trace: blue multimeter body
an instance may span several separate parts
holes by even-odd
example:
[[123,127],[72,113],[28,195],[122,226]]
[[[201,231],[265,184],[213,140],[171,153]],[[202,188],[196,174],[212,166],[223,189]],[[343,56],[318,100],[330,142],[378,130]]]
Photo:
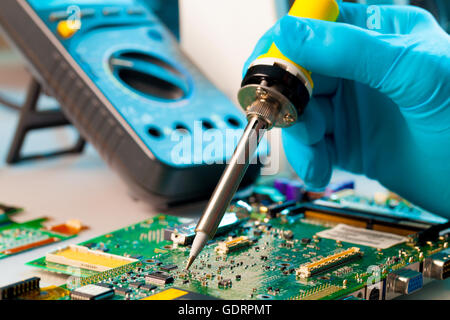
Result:
[[[209,197],[246,123],[244,113],[216,88],[182,52],[175,37],[143,3],[137,0],[78,1],[58,0],[48,1],[34,0],[2,1],[0,8],[0,22],[8,37],[24,55],[39,82],[60,102],[62,110],[85,138],[94,145],[101,155],[129,184],[137,197],[148,199],[157,206],[165,206]],[[69,37],[60,32],[58,25],[63,21],[78,22],[80,27]],[[243,183],[250,184],[258,175],[260,164],[250,166],[249,172]],[[260,148],[268,149],[265,141]],[[211,146],[212,142],[220,145]]]

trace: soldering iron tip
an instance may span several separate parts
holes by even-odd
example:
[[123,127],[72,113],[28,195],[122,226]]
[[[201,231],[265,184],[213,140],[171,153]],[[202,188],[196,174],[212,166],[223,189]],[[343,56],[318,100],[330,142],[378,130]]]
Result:
[[194,256],[190,256],[187,262],[186,268],[184,269],[189,270],[190,267],[194,261],[196,257]]

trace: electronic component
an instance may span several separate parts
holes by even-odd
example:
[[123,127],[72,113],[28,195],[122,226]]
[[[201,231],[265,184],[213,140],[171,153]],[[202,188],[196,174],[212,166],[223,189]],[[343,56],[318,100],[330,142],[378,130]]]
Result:
[[288,208],[296,205],[297,201],[293,200],[289,201],[288,201],[281,203],[275,203],[268,206],[267,205],[268,212],[271,218],[275,218],[277,214]]
[[46,229],[43,224],[49,219],[45,218],[41,218],[21,223],[17,223],[8,219],[4,220],[3,226],[0,227],[0,259],[29,250],[69,239],[77,235],[79,231],[71,234],[65,234]]
[[302,200],[305,193],[305,187],[303,183],[295,180],[293,181],[287,185],[285,194],[287,200],[301,201]]
[[117,295],[126,296],[132,293],[132,290],[128,288],[120,287],[118,287],[114,289],[114,293]]
[[76,235],[86,228],[86,227],[82,225],[81,221],[76,219],[73,219],[69,220],[64,223],[50,226],[45,229],[47,230],[61,234],[68,236],[71,236]]
[[422,245],[429,241],[434,241],[438,239],[441,233],[442,232],[446,230],[450,229],[450,222],[445,222],[447,223],[438,224],[431,227],[425,230],[421,231],[414,235],[413,239],[417,242],[415,243]]
[[145,284],[141,286],[140,287],[141,290],[151,291],[157,288],[157,286],[150,284]]
[[281,237],[284,239],[288,240],[292,240],[294,237],[294,235],[292,231],[290,230],[283,230],[281,234]]
[[368,211],[359,211],[356,209],[351,209],[329,201],[321,200],[314,201],[314,203],[303,203],[294,209],[288,209],[297,213],[303,213],[305,218],[314,220],[345,224],[351,226],[369,229],[396,234],[403,236],[408,236],[427,229],[434,223],[398,216],[394,213],[387,215],[382,212],[377,212],[376,210]]
[[145,276],[145,280],[146,284],[166,285],[171,283],[175,280],[174,279],[171,275],[165,272],[159,271],[155,271]]
[[[164,231],[164,239],[167,240],[173,241],[173,243],[181,245],[187,245],[192,244],[193,240],[195,236],[195,229],[197,224],[196,220],[192,222],[183,224],[178,226],[166,228]],[[218,228],[217,232],[215,236],[219,236],[237,227],[242,221],[238,219],[237,215],[233,211],[225,214]]]
[[389,274],[386,281],[386,286],[387,294],[410,294],[418,290],[423,287],[423,277],[422,273],[414,270],[406,269],[401,269],[403,270],[396,271]]
[[113,289],[102,286],[91,284],[84,286],[71,291],[70,296],[72,300],[102,300],[110,298],[114,295],[114,291]]
[[362,253],[358,247],[353,247],[342,251],[328,256],[317,261],[309,262],[302,265],[296,270],[296,275],[302,278],[307,278],[313,275],[324,271],[342,264],[362,256]]
[[132,288],[138,289],[145,283],[141,282],[131,282],[130,284],[129,282],[129,287]]
[[322,231],[316,234],[318,236],[322,238],[332,239],[332,240],[348,242],[361,245],[368,246],[375,248],[387,249],[397,244],[402,243],[409,240],[405,237],[404,237],[390,233],[354,227],[343,224],[340,224],[332,228]]
[[39,283],[41,279],[37,277],[33,277],[28,279],[11,284],[0,288],[0,300],[4,300],[13,299],[19,297],[20,295],[28,293],[34,291],[39,291],[40,288]]
[[33,290],[19,296],[17,299],[22,300],[58,300],[65,299],[66,297],[70,295],[70,291],[66,289],[63,287],[54,286],[50,286],[48,287],[41,288],[38,290]]
[[282,194],[285,194],[286,192],[287,185],[291,182],[291,180],[286,178],[276,178],[273,183],[273,187],[277,190]]
[[218,287],[223,288],[230,288],[232,287],[232,283],[231,279],[223,279],[218,282]]
[[[448,221],[441,217],[432,214],[410,204],[409,202],[391,194],[386,195],[383,200],[377,199],[377,194],[372,197],[363,196],[356,194],[354,190],[344,190],[332,194],[328,197],[316,200],[311,204],[306,205],[310,209],[315,209],[321,212],[336,215],[343,217],[349,217],[349,213],[354,216],[360,216],[360,218],[374,218],[376,223],[381,225],[392,226],[404,224],[403,229],[418,231],[424,230],[435,224],[442,224]],[[416,227],[413,226],[417,223]]]
[[383,280],[371,285],[366,286],[366,292],[365,297],[366,295],[366,300],[384,300],[385,296],[385,290],[386,286],[385,285],[385,281]]
[[163,265],[165,266],[160,266],[160,269],[164,271],[170,271],[178,268],[178,266],[176,265]]
[[31,242],[12,247],[5,250],[1,251],[1,254],[7,255],[11,255],[22,252],[27,250],[46,245],[56,242],[61,241],[57,238],[53,237],[48,237],[48,235],[42,235],[42,239],[32,239],[34,238],[28,239],[33,242]]
[[241,236],[236,238],[225,241],[219,242],[219,243],[215,249],[215,251],[219,254],[227,254],[241,249],[250,246],[252,243],[247,236]]
[[424,260],[423,267],[423,275],[428,278],[442,280],[447,279],[450,275],[450,249],[446,249],[446,250],[436,253],[429,257]]
[[64,248],[59,249],[46,255],[46,261],[59,264],[91,270],[97,271],[101,272],[121,267],[133,263],[138,262],[139,260],[116,255],[106,253],[95,250],[92,250],[83,246],[74,245],[70,245]]
[[341,290],[342,288],[338,286],[327,284],[323,284],[325,285],[320,285],[313,288],[290,299],[295,300],[319,300],[324,298],[328,296]]
[[301,240],[301,244],[304,245],[308,245],[311,241],[311,239],[307,238],[302,238]]

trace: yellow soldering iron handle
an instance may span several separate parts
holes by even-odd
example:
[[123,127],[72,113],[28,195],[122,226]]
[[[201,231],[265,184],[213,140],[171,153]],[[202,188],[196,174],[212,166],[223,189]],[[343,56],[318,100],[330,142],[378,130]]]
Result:
[[[339,7],[336,0],[296,0],[290,10],[288,14],[292,16],[303,18],[308,18],[329,21],[336,21],[339,15]],[[299,65],[293,62],[280,51],[274,42],[267,53],[260,56],[256,60],[268,58],[282,60],[295,66],[304,73],[304,75],[310,83],[312,90],[313,84],[311,77],[311,73]]]

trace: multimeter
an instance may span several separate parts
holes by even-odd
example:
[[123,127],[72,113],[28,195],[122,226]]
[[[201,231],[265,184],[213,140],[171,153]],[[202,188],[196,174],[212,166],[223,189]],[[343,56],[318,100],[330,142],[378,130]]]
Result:
[[[198,70],[180,50],[176,39],[151,11],[138,0],[108,0],[104,1],[82,0],[54,0],[50,1],[32,0],[1,0],[0,5],[0,24],[7,37],[24,56],[34,76],[49,94],[58,100],[64,113],[84,138],[92,144],[104,159],[130,186],[135,197],[148,200],[154,205],[162,207],[190,201],[206,199],[212,192],[237,142],[232,139],[224,139],[222,148],[225,152],[204,152],[211,145],[210,129],[224,137],[231,131],[242,131],[246,122],[244,114]],[[180,135],[189,135],[200,149],[193,152],[193,158],[200,154],[202,159],[195,161],[178,161],[174,153],[180,145]],[[260,164],[252,164],[242,185],[247,185],[254,181],[259,174]]]

